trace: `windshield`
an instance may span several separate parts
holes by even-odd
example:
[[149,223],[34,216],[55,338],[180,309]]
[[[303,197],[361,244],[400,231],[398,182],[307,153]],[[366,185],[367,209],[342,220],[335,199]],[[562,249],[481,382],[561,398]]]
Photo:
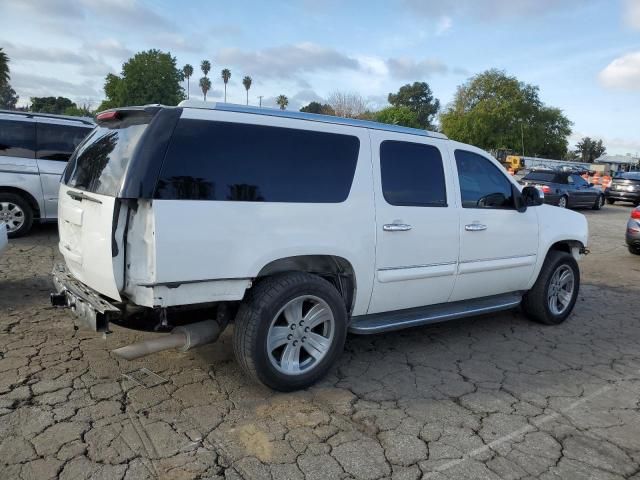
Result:
[[149,122],[149,117],[145,115],[127,116],[119,121],[108,122],[97,127],[93,131],[78,148],[71,159],[64,175],[63,183],[71,187],[94,193],[117,197],[127,167],[133,155],[137,145]]
[[631,180],[640,180],[640,172],[626,172],[628,173],[623,173],[615,178],[619,178]]

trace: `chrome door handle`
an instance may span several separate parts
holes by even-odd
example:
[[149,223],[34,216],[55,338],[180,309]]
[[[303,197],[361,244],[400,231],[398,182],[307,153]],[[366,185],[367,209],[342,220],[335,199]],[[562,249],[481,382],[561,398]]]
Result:
[[412,226],[407,224],[397,224],[393,223],[395,224],[387,224],[383,225],[383,230],[392,232],[397,231],[408,231],[412,229]]
[[487,226],[483,224],[475,223],[471,223],[473,224],[469,224],[465,225],[465,230],[468,231],[482,231],[487,229]]

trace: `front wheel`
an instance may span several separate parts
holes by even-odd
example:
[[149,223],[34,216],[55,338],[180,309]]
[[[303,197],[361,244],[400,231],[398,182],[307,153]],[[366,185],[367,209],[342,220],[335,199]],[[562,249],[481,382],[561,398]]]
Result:
[[605,202],[605,198],[603,195],[599,195],[594,204],[592,207],[593,210],[599,210],[604,206]]
[[255,379],[271,388],[281,391],[289,391],[308,387],[324,376],[343,350],[347,331],[347,315],[344,300],[335,287],[323,278],[303,272],[294,272],[264,278],[252,289],[238,311],[234,329],[234,352],[239,363],[245,372]]
[[616,200],[614,199],[608,198],[607,199],[606,198],[607,204],[611,205],[615,204]]
[[576,261],[571,254],[559,251],[549,251],[539,275],[532,289],[525,294],[522,305],[526,315],[538,322],[549,325],[559,324],[566,320],[574,308],[580,285],[580,272]]

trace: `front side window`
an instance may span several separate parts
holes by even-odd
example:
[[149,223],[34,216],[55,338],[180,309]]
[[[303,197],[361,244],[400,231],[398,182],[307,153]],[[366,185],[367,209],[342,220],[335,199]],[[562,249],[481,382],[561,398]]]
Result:
[[353,136],[314,131],[247,124],[189,119],[180,119],[170,142],[155,193],[155,198],[230,201],[317,203],[339,203],[347,200],[353,180],[359,152],[359,139]]
[[37,158],[49,160],[67,161],[75,149],[87,135],[92,130],[89,128],[55,124],[39,123],[37,126]]
[[486,158],[475,153],[463,150],[455,150],[455,156],[461,192],[462,208],[494,208],[499,209],[514,208],[514,202],[512,190],[512,184],[501,171],[498,167]]
[[35,158],[35,123],[31,121],[22,121],[0,120],[0,156],[28,158]]
[[583,187],[588,186],[588,182],[578,175],[570,175],[573,184],[578,187]]
[[381,181],[384,198],[390,205],[403,206],[441,207],[446,205],[446,190],[442,159],[439,149],[434,146],[410,142],[396,141],[385,141],[381,143],[380,150]]

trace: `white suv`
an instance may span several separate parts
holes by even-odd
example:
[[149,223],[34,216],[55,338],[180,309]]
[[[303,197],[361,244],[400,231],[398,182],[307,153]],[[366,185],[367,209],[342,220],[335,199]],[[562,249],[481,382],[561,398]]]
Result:
[[55,268],[53,305],[71,307],[80,321],[96,331],[106,331],[111,321],[123,326],[172,332],[115,352],[128,359],[171,347],[185,349],[214,340],[230,320],[234,322],[234,349],[240,365],[249,375],[275,389],[288,390],[307,387],[324,374],[342,351],[347,333],[370,334],[518,307],[535,320],[551,325],[563,322],[574,308],[581,276],[576,262],[586,251],[588,231],[585,217],[578,213],[543,204],[535,187],[521,188],[489,154],[477,148],[449,140],[441,134],[391,125],[319,115],[188,101],[177,107],[152,106],[106,111],[97,116],[98,126],[72,157],[60,187],[59,246],[66,263]]

